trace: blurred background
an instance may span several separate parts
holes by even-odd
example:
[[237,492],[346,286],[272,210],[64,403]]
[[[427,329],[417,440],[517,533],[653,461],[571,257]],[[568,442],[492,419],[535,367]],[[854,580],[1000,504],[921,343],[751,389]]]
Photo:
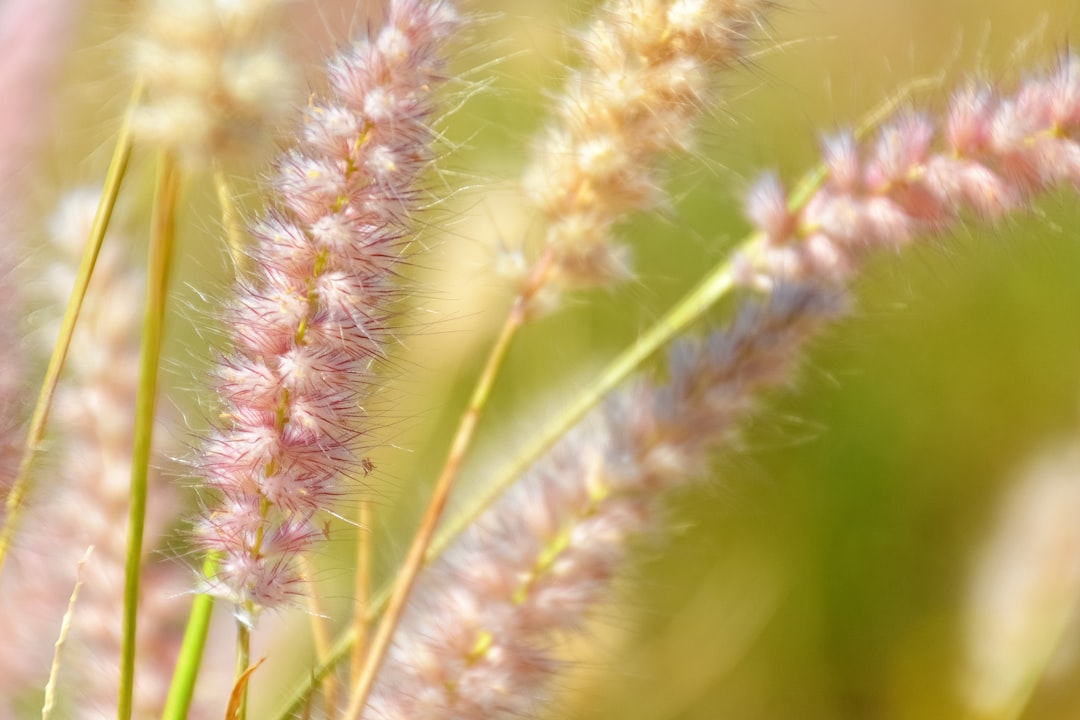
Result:
[[[1052,720],[1080,717],[1079,644],[1070,627],[1080,555],[1079,463],[1063,449],[1080,439],[1080,205],[1071,189],[1044,198],[1031,214],[988,229],[969,225],[896,256],[879,257],[858,279],[856,314],[818,340],[792,390],[766,398],[734,448],[718,457],[709,482],[672,501],[667,536],[646,541],[611,604],[597,611],[587,639],[566,644],[573,671],[558,687],[565,698],[552,717],[690,720],[1018,718]],[[669,205],[628,219],[621,231],[633,248],[636,278],[619,290],[573,295],[559,312],[526,328],[508,359],[453,513],[467,506],[467,496],[526,446],[529,436],[734,246],[747,230],[739,198],[761,169],[775,168],[790,182],[817,163],[820,134],[852,126],[886,99],[940,113],[950,88],[974,74],[1009,87],[1067,54],[1080,26],[1076,1],[784,0],[751,39],[747,66],[720,78],[723,102],[709,108],[693,153],[667,161]],[[456,65],[462,94],[490,82],[445,120],[451,150],[436,184],[453,189],[423,240],[432,250],[416,260],[418,314],[394,364],[395,385],[369,409],[385,420],[366,497],[375,497],[377,578],[385,579],[399,561],[495,329],[509,303],[508,283],[495,269],[535,246],[542,230],[521,201],[517,181],[574,49],[566,31],[586,23],[590,2],[478,1],[461,5],[487,15]],[[62,125],[46,149],[51,180],[39,190],[43,214],[56,190],[102,177],[115,121],[127,97],[122,40],[132,2],[91,3],[63,84]],[[170,433],[185,443],[207,405],[196,393],[216,338],[202,316],[225,291],[230,274],[212,189],[197,180],[188,183],[168,366],[180,425]],[[316,46],[361,25],[349,3],[322,3],[293,33],[308,62],[295,95],[298,106],[318,82]],[[355,530],[341,522],[320,565],[330,616],[344,618],[350,595]],[[1037,520],[1010,522],[1019,486],[1033,473],[1061,473]],[[272,707],[277,679],[303,676],[311,657],[300,638],[289,652],[273,654],[257,680]],[[265,156],[231,172],[241,200],[257,208],[255,193]],[[150,163],[136,167],[128,198],[131,222],[138,226],[149,189]],[[301,618],[283,618],[275,638],[306,631]],[[1038,529],[1061,527],[1061,534],[1025,548]],[[730,306],[711,312],[701,327],[723,323]],[[1013,526],[1028,528],[1004,543],[993,538]],[[898,93],[921,80],[910,97]]]
[[[880,257],[858,280],[856,315],[818,341],[794,390],[768,398],[733,451],[719,457],[710,483],[673,502],[667,540],[647,543],[614,604],[596,613],[592,637],[573,646],[576,674],[566,684],[574,718],[707,719],[1080,718],[1080,668],[1061,658],[1048,662],[1043,639],[1060,629],[1054,588],[1017,589],[1009,583],[1050,584],[1076,609],[1075,577],[1080,560],[1077,493],[1080,465],[1060,467],[1055,504],[1070,511],[1021,523],[1026,530],[1053,522],[1066,525],[1055,545],[1016,533],[993,558],[985,558],[1006,520],[1006,509],[1032,465],[1080,440],[1080,214],[1072,191],[1042,201],[1031,217],[1012,219],[991,230],[968,226],[895,257]],[[632,219],[623,228],[634,249],[636,281],[618,291],[573,298],[566,310],[529,328],[516,347],[485,428],[485,451],[494,458],[507,451],[506,427],[524,437],[646,326],[746,234],[739,198],[760,170],[774,168],[791,182],[818,162],[820,135],[851,126],[913,81],[928,81],[898,104],[941,112],[950,88],[976,74],[1011,88],[1024,74],[1048,67],[1068,51],[1080,23],[1075,2],[820,1],[780,3],[755,39],[747,67],[720,79],[725,100],[703,124],[695,154],[670,162],[669,209]],[[486,182],[448,250],[456,257],[486,235],[510,244],[540,231],[517,206],[514,182],[544,107],[544,92],[557,92],[568,26],[582,25],[587,5],[517,3],[501,3],[487,35],[502,61],[495,88],[465,107],[480,129],[460,131],[468,146],[461,165],[507,183],[504,198]],[[448,358],[476,321],[453,300],[445,312],[466,317],[435,326],[437,351],[417,356]],[[479,355],[469,354],[458,372],[447,373],[446,427],[460,406]],[[415,459],[423,469],[430,446],[420,444]],[[996,579],[980,581],[986,566],[1001,567]],[[402,477],[403,497],[413,493],[409,474]],[[714,325],[728,316],[723,307],[709,317]],[[1031,673],[1049,676],[1035,690]],[[485,317],[493,303],[476,304]]]

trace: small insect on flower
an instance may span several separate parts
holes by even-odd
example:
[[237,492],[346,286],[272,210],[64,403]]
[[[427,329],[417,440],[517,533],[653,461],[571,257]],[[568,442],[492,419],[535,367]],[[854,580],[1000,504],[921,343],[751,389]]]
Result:
[[364,477],[368,477],[375,469],[376,467],[372,460],[368,457],[364,457],[359,461],[360,468],[363,472]]

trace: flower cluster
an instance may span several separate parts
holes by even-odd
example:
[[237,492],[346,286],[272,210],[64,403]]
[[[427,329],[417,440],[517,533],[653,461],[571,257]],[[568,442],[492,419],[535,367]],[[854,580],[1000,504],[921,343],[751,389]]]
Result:
[[[59,349],[79,314],[68,357],[50,362],[46,382],[9,501],[0,550],[0,715],[87,717],[222,717],[307,717],[383,720],[514,720],[551,714],[567,664],[563,644],[587,632],[641,538],[662,533],[667,500],[709,476],[711,454],[727,448],[765,394],[792,382],[809,341],[849,310],[851,280],[869,255],[947,232],[967,217],[992,222],[1032,208],[1037,196],[1063,184],[1080,190],[1080,56],[1067,56],[1044,74],[1024,77],[1013,93],[994,83],[971,83],[949,98],[942,119],[910,109],[896,115],[869,140],[845,132],[825,139],[823,166],[791,192],[771,173],[752,186],[745,203],[753,234],[577,395],[499,480],[469,499],[451,530],[444,516],[482,447],[507,448],[504,435],[482,438],[511,368],[517,333],[569,288],[610,286],[630,274],[629,251],[618,242],[619,224],[631,212],[663,206],[662,155],[692,147],[698,117],[713,111],[715,71],[742,63],[772,0],[602,0],[589,27],[573,35],[583,59],[557,95],[523,182],[541,247],[482,368],[402,566],[382,578],[368,530],[393,525],[362,500],[354,597],[323,598],[306,556],[345,521],[342,500],[366,481],[394,342],[407,323],[404,275],[424,237],[425,208],[443,201],[424,183],[440,144],[449,48],[468,25],[452,0],[385,0],[352,25],[366,30],[334,56],[265,180],[264,206],[240,232],[222,160],[258,161],[267,136],[254,132],[282,110],[302,54],[283,61],[272,32],[282,0],[146,0],[130,58],[139,77],[102,193],[68,198],[50,251],[66,259],[37,265],[0,237],[0,292],[10,316],[0,329],[0,488],[5,488],[26,390],[26,345],[12,332],[18,318],[44,336],[52,330],[50,310],[18,311],[36,283],[56,308],[72,298]],[[1017,496],[972,588],[965,698],[972,712],[1019,714],[1076,612],[1080,575],[1069,517],[1080,495],[1054,471]],[[171,247],[186,240],[181,188],[212,166],[235,271],[233,291],[216,311],[225,337],[206,387],[213,418],[189,454],[193,489],[190,505],[160,483],[161,438],[153,429],[176,420],[155,406],[170,290],[184,286]],[[0,10],[0,37],[21,37],[19,73],[0,73],[16,111],[0,121],[0,169],[32,168],[28,138],[43,133],[40,106],[75,0],[11,1]],[[148,193],[126,194],[148,144],[158,151],[146,281],[131,269],[132,247],[116,243],[116,202],[144,203]],[[314,659],[292,638],[268,652],[273,668],[260,669],[256,621],[307,591]],[[196,581],[183,562],[153,563],[167,530],[198,503],[198,516],[168,555],[186,554],[205,568]],[[33,206],[0,179],[0,231],[29,220]],[[701,339],[677,339],[723,298],[727,325]],[[221,651],[210,614],[224,604],[233,611],[236,655]],[[353,0],[326,0],[310,18],[331,25]],[[668,347],[666,378],[644,378],[640,368]],[[287,698],[268,686],[291,673],[304,679]],[[700,236],[729,233],[712,215]],[[191,609],[185,633],[176,619]]]
[[[878,247],[900,248],[914,238],[944,231],[966,212],[991,221],[1026,206],[1034,195],[1058,184],[1080,185],[1080,57],[1068,56],[1047,76],[1026,78],[1013,95],[1002,95],[989,84],[972,84],[954,95],[940,131],[926,114],[909,113],[882,129],[870,149],[862,149],[850,133],[828,138],[824,144],[824,159],[829,179],[801,209],[790,210],[788,195],[775,175],[766,175],[748,192],[747,215],[762,233],[758,242],[738,260],[743,283],[767,286],[780,279],[838,281],[850,276],[862,256]],[[934,146],[939,135],[944,147]]]
[[310,102],[300,143],[278,160],[272,208],[253,227],[255,275],[241,280],[228,319],[235,351],[222,359],[217,375],[225,422],[206,442],[197,464],[208,485],[221,491],[222,504],[208,508],[197,532],[207,548],[222,556],[213,588],[250,612],[283,604],[300,579],[295,558],[321,536],[314,515],[327,511],[342,492],[341,475],[359,474],[358,441],[374,363],[385,355],[391,329],[394,274],[412,234],[412,220],[423,197],[417,181],[431,159],[435,136],[430,126],[433,93],[442,79],[442,46],[458,25],[450,3],[394,0],[384,27],[371,40],[356,43],[329,63],[331,97]]
[[590,610],[604,595],[631,538],[651,527],[661,495],[699,473],[708,450],[724,442],[763,392],[788,380],[807,337],[844,311],[847,281],[865,254],[881,248],[898,248],[916,234],[942,230],[967,210],[992,220],[1019,208],[1036,193],[1061,182],[1076,182],[1080,146],[1069,136],[1080,117],[1080,62],[1070,58],[1046,78],[1029,78],[1014,98],[996,99],[988,89],[962,91],[952,100],[946,128],[948,152],[932,151],[933,127],[927,118],[912,114],[883,129],[865,164],[851,136],[831,140],[826,147],[828,179],[801,210],[792,210],[776,178],[768,176],[751,191],[747,212],[760,229],[756,240],[735,260],[738,280],[770,290],[763,302],[745,305],[726,332],[714,334],[707,343],[679,345],[671,355],[669,384],[659,388],[642,386],[609,402],[605,413],[578,427],[471,527],[422,581],[369,707],[376,719],[529,717],[543,699],[543,681],[557,669],[552,634],[578,629]]
[[592,609],[605,598],[632,540],[653,528],[663,495],[702,473],[708,452],[727,439],[764,390],[790,380],[805,340],[846,308],[843,292],[811,286],[782,288],[765,302],[746,305],[729,328],[702,342],[686,341],[671,354],[669,383],[658,388],[643,383],[616,397],[572,431],[469,529],[421,579],[369,705],[370,717],[380,720],[535,717],[545,698],[547,680],[560,668],[552,649],[558,634],[580,630]]
[[276,45],[274,17],[282,0],[184,0],[147,0],[144,16],[144,31],[134,44],[134,67],[145,76],[149,96],[133,119],[139,136],[176,152],[188,166],[198,168],[224,153],[233,153],[254,147],[261,132],[287,109],[293,77],[289,64]]
[[545,244],[554,252],[552,279],[562,285],[601,285],[624,277],[630,269],[626,252],[613,240],[614,226],[625,212],[655,205],[659,191],[654,162],[661,153],[691,146],[690,129],[706,100],[712,72],[739,62],[749,26],[756,21],[765,3],[760,0],[612,0],[604,5],[581,39],[586,68],[571,75],[555,109],[556,118],[537,144],[536,157],[524,180],[528,198],[544,218]]

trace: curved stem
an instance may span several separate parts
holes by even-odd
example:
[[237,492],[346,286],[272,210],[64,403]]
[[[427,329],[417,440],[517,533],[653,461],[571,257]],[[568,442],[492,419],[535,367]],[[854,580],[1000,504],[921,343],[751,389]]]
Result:
[[[350,673],[349,682],[350,686],[358,682],[367,644],[367,633],[370,621],[372,558],[371,531],[373,523],[373,503],[369,500],[361,500],[359,506],[357,552],[357,567],[354,587],[353,636],[355,640],[352,645],[350,660]],[[331,648],[327,647],[320,657],[320,662],[326,661],[331,655]]]
[[141,80],[136,82],[119,132],[103,190],[61,325],[59,336],[55,344],[29,425],[23,450],[14,480],[6,498],[4,515],[0,522],[0,574],[16,530],[23,502],[30,483],[30,474],[36,453],[45,433],[51,404],[81,310],[82,305],[128,164],[132,147],[131,117],[141,97],[143,86]]
[[531,304],[536,294],[543,286],[553,259],[553,250],[549,247],[541,255],[534,267],[525,286],[518,295],[491,350],[451,445],[448,456],[435,486],[432,497],[403,564],[397,575],[384,613],[377,627],[356,682],[351,689],[350,701],[344,716],[344,720],[356,720],[365,706],[379,668],[385,656],[416,578],[425,562],[452,488],[458,476],[502,363],[517,332],[527,319]]
[[[378,641],[386,645],[379,650],[374,643],[368,655],[369,666],[386,651],[397,618],[388,624],[391,611],[400,614],[407,593],[420,567],[438,557],[455,538],[560,437],[602,399],[605,394],[626,380],[642,363],[684,331],[704,313],[735,288],[734,273],[730,256],[717,265],[665,315],[632,345],[610,363],[595,383],[541,433],[531,446],[500,474],[500,479],[472,503],[470,509],[436,538],[431,537],[435,529],[427,527],[428,516],[441,495],[439,483],[420,530],[427,535],[416,540],[393,588],[379,590],[369,605],[369,618],[373,619],[386,609],[379,629],[385,637]],[[486,394],[514,333],[524,319],[519,303],[515,303],[492,352],[455,439],[455,450],[460,439],[470,440],[478,415],[476,399],[486,400]],[[338,637],[326,661],[317,666],[293,691],[286,706],[273,719],[287,720],[304,702],[315,686],[349,654],[357,635],[354,625]],[[940,85],[941,77],[937,76],[913,81],[869,112],[856,127],[855,136],[860,139],[883,122],[914,93],[923,88]],[[828,178],[828,166],[820,164],[803,176],[790,195],[789,205],[793,211],[802,207]],[[355,689],[346,720],[355,720],[363,706]],[[377,667],[366,668],[360,677],[369,693]],[[759,236],[753,233],[738,245],[739,250],[758,243]],[[454,450],[442,472],[444,476],[452,469],[454,476],[459,468],[451,466]],[[417,558],[413,551],[421,545],[428,550]]]
[[[250,650],[251,630],[242,618],[237,617],[237,626],[236,680],[233,691],[234,696],[231,702],[236,702],[236,712],[227,720],[246,720],[247,714],[247,680],[252,669],[250,665]],[[240,697],[235,697],[238,692]]]
[[[162,720],[184,720],[188,717],[197,678],[209,631],[209,626],[214,604],[214,597],[206,593],[198,594],[194,599],[171,683],[162,715]],[[216,558],[208,557],[203,566],[203,575],[208,578],[214,577],[217,568]]]
[[148,264],[146,302],[144,310],[131,482],[124,596],[121,671],[117,716],[118,720],[129,720],[132,714],[136,644],[136,631],[143,538],[159,364],[163,335],[168,287],[175,233],[175,214],[179,181],[178,171],[172,158],[164,152],[159,160]]
[[[310,624],[317,662],[324,663],[330,650],[330,641],[327,616],[324,611],[322,599],[315,585],[315,566],[309,557],[302,555],[300,561],[303,577],[309,588],[306,594]],[[325,676],[322,686],[325,716],[330,719],[337,717],[338,685],[335,675]]]
[[57,702],[56,693],[57,683],[62,665],[62,653],[68,637],[75,611],[79,593],[83,584],[83,570],[94,549],[92,544],[87,549],[82,558],[77,564],[75,584],[70,595],[66,611],[62,619],[60,632],[54,646],[54,652],[48,680],[44,690],[44,699],[41,714],[41,720],[51,720]]
[[[380,592],[371,600],[370,611],[373,617],[386,608],[379,628],[385,636],[383,654],[388,646],[392,628],[387,621],[396,598],[401,607],[396,611],[399,615],[405,602],[399,584],[411,561],[417,570],[435,557],[519,475],[519,468],[527,467],[578,419],[597,403],[604,393],[621,383],[650,355],[668,343],[734,287],[730,262],[723,262],[631,347],[613,361],[594,385],[540,435],[539,440],[520,456],[509,472],[502,473],[501,477],[511,479],[496,484],[472,505],[472,510],[433,541],[433,527],[427,526],[428,515],[420,529],[429,533],[423,540],[424,554],[417,558],[413,552],[420,544],[415,541],[393,591]],[[319,665],[292,695],[288,706],[275,716],[276,720],[286,720],[296,708],[300,707],[311,689],[348,654],[356,637],[354,628],[349,628],[335,643],[325,663]],[[474,395],[474,400],[490,390],[490,383],[483,382],[492,368],[497,368],[492,359],[504,355],[513,334],[524,318],[523,309],[517,302],[507,319]],[[346,719],[354,720],[362,706],[357,699],[360,695],[355,688]],[[369,686],[373,683],[375,670],[368,670],[362,677]],[[437,490],[433,501],[446,498]],[[470,418],[467,414],[461,427]],[[460,429],[456,441],[463,435]]]

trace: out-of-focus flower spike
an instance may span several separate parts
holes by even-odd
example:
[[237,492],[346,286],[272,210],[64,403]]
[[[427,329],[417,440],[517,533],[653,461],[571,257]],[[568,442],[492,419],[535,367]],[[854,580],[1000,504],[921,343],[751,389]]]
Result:
[[769,243],[778,245],[784,243],[794,230],[794,217],[789,211],[787,205],[787,193],[776,173],[765,173],[753,184],[747,193],[744,205],[748,219],[765,233]]
[[590,612],[609,595],[611,584],[635,538],[654,531],[663,494],[686,485],[703,470],[708,452],[728,439],[761,392],[791,379],[803,343],[819,328],[845,311],[844,294],[828,288],[780,287],[767,301],[743,308],[729,328],[702,342],[685,342],[673,349],[668,383],[660,388],[643,382],[618,395],[575,428],[467,530],[420,578],[368,706],[368,717],[386,720],[413,718],[470,720],[533,717],[547,704],[551,678],[563,668],[552,650],[553,638],[580,631]]
[[829,171],[830,181],[835,184],[837,188],[847,192],[852,192],[861,187],[862,182],[860,162],[857,145],[853,136],[850,132],[836,134],[825,138],[822,143],[822,151],[825,164]]
[[950,102],[946,117],[945,138],[947,146],[960,156],[978,156],[984,152],[992,138],[993,110],[995,106],[994,96],[990,87],[972,83],[954,94]]
[[132,59],[133,70],[147,79],[146,99],[133,120],[138,136],[170,150],[190,168],[203,169],[215,158],[240,156],[258,147],[257,143],[290,109],[289,103],[296,78],[279,47],[278,28],[281,0],[234,0],[225,4],[214,0],[144,0],[143,27],[134,44]]
[[[738,283],[768,289],[788,281],[838,283],[856,269],[862,257],[877,248],[896,248],[916,237],[938,234],[955,225],[966,212],[990,221],[1026,208],[1034,195],[1064,183],[1080,190],[1080,80],[1080,60],[1068,56],[1047,75],[1026,78],[1010,96],[985,85],[970,85],[952,96],[942,132],[925,115],[910,113],[880,131],[867,160],[861,162],[859,148],[848,136],[826,141],[824,155],[829,177],[792,216],[796,231],[784,238],[775,233],[776,215],[763,212],[760,198],[752,195],[747,201],[747,213],[764,238],[740,254],[736,264]],[[779,199],[772,198],[768,206],[779,207]]]
[[48,116],[52,100],[53,79],[60,67],[76,19],[81,11],[82,0],[11,0],[0,5],[0,47],[4,48],[4,60],[0,65],[0,94],[4,99],[5,112],[0,113],[0,297],[4,298],[0,306],[0,497],[5,497],[15,475],[19,457],[27,387],[25,345],[20,337],[23,317],[23,279],[20,275],[21,256],[25,249],[20,247],[21,225],[30,219],[22,216],[27,198],[28,177],[36,166],[32,159],[50,126]]
[[628,252],[615,241],[615,225],[625,213],[654,206],[661,195],[656,163],[657,155],[691,145],[692,127],[708,94],[711,74],[738,62],[749,31],[768,3],[756,0],[610,0],[601,6],[593,23],[579,37],[586,66],[571,75],[557,101],[554,121],[537,140],[535,158],[524,179],[527,197],[544,219],[547,246],[553,260],[549,274],[553,287],[605,285],[620,280],[631,272]]
[[928,119],[919,115],[909,114],[881,129],[873,151],[864,171],[867,189],[872,192],[879,192],[907,182],[913,170],[921,166],[925,161],[934,130]]
[[[60,675],[63,698],[72,718],[97,718],[116,715],[116,688],[120,672],[123,591],[133,424],[131,411],[137,396],[139,308],[145,282],[140,272],[128,263],[125,242],[114,233],[100,253],[67,361],[65,381],[57,389],[52,413],[50,462],[42,463],[40,490],[27,511],[22,533],[0,584],[0,635],[6,639],[5,653],[0,653],[0,716],[19,717],[6,703],[44,682],[53,641],[76,566],[88,546],[96,547],[82,572],[85,582],[72,622]],[[181,633],[178,624],[188,609],[182,595],[190,578],[186,566],[154,561],[153,551],[145,559],[147,570],[139,621],[140,682],[134,699],[137,717],[159,717]],[[61,307],[67,298],[100,196],[94,189],[66,193],[50,223],[51,247],[57,258],[42,274],[50,306]],[[145,525],[149,546],[156,550],[178,512],[174,494],[159,472],[151,474],[153,489]]]

